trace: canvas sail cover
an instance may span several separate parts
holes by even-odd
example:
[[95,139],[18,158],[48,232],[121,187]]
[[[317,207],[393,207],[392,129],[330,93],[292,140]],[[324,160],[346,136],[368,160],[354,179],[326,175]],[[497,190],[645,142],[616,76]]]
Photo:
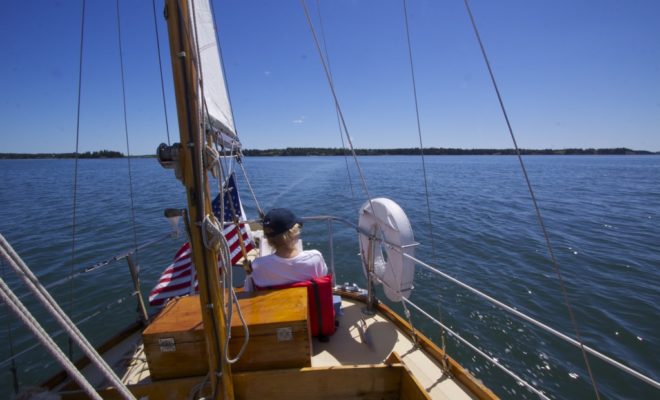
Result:
[[203,88],[200,93],[207,126],[219,135],[223,145],[229,147],[240,147],[240,143],[236,135],[231,107],[226,86],[218,47],[212,11],[208,0],[189,1],[190,15],[194,26],[192,34],[197,40],[199,55],[199,63],[201,67],[201,76]]

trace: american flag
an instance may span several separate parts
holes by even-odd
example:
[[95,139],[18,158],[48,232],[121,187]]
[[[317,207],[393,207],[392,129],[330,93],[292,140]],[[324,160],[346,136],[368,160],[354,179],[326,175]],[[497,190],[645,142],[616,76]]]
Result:
[[[176,253],[172,264],[164,270],[158,282],[149,294],[149,305],[156,307],[162,307],[169,299],[198,292],[198,285],[192,260],[190,244],[186,242]],[[234,224],[235,216],[237,221],[245,221],[245,215],[239,197],[235,182],[234,174],[231,174],[224,188],[224,208],[221,205],[221,198],[219,194],[212,202],[213,213],[220,221],[220,215],[224,209],[224,223],[231,223],[224,228],[223,233],[229,245],[232,265],[236,264],[243,256],[240,241],[242,241],[247,253],[254,248],[254,243],[251,238],[251,233],[247,224],[242,223]],[[239,236],[239,225],[241,234]]]
[[240,201],[238,191],[235,182],[234,174],[232,173],[229,178],[224,190],[224,209],[221,205],[221,199],[219,194],[212,202],[212,208],[215,215],[220,221],[220,214],[224,211],[224,218],[225,224],[230,223],[223,230],[223,234],[227,241],[230,249],[231,264],[234,265],[242,258],[241,239],[243,244],[248,252],[254,248],[249,227],[246,223],[233,223],[236,221],[244,221],[245,214]]

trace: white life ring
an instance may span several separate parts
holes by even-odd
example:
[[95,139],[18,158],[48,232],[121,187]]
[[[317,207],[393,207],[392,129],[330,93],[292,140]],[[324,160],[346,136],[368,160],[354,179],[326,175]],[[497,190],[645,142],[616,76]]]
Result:
[[385,240],[376,242],[374,256],[374,271],[379,280],[383,283],[384,292],[391,301],[401,301],[403,297],[408,298],[413,287],[414,271],[414,262],[403,254],[414,255],[414,241],[412,228],[406,214],[398,204],[388,198],[377,198],[366,202],[361,208],[359,214],[359,235],[360,249],[365,275],[367,274],[369,249],[370,245],[370,236]]

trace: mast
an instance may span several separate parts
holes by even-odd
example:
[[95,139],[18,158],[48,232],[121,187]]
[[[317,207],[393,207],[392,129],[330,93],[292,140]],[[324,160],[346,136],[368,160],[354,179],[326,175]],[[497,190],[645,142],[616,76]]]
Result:
[[198,57],[194,40],[191,10],[187,0],[167,0],[165,14],[168,24],[171,59],[173,71],[181,145],[179,151],[179,164],[182,180],[187,192],[189,226],[193,260],[198,278],[203,323],[208,353],[209,376],[212,386],[213,399],[233,399],[234,395],[231,369],[222,352],[227,335],[225,321],[225,310],[223,294],[220,285],[216,251],[205,247],[202,236],[203,222],[206,216],[213,216],[208,174],[203,165],[203,152],[206,138],[200,103],[200,75],[195,62]]

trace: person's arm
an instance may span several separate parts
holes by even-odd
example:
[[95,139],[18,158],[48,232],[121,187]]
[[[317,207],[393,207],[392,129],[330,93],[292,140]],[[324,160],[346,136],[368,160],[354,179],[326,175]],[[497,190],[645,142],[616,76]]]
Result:
[[253,280],[251,274],[247,274],[245,279],[243,289],[244,291],[249,292],[254,291]]
[[323,255],[319,252],[321,251],[316,251],[318,254],[319,263],[316,269],[317,275],[317,277],[321,277],[329,274],[329,270],[326,264]]

